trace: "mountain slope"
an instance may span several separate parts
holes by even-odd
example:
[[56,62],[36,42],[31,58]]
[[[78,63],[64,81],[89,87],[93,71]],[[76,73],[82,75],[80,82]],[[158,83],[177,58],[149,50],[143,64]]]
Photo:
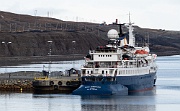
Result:
[[[44,56],[48,54],[50,45],[47,41],[53,41],[51,46],[52,50],[52,55],[76,54],[84,54],[88,53],[89,48],[95,49],[98,45],[104,45],[107,43],[108,39],[106,35],[108,31],[113,28],[118,29],[116,25],[109,25],[90,23],[80,22],[76,22],[64,21],[52,18],[26,15],[22,15],[6,12],[0,11],[0,42],[4,41],[6,43],[0,45],[0,49],[1,51],[0,56]],[[180,31],[170,31],[151,29],[146,29],[136,26],[134,31],[136,38],[136,44],[142,44],[149,41],[151,50],[159,55],[167,55],[180,54],[179,48],[180,48]],[[124,31],[128,31],[124,26],[123,29]],[[9,40],[13,43],[8,44]],[[71,41],[77,41],[74,43]]]

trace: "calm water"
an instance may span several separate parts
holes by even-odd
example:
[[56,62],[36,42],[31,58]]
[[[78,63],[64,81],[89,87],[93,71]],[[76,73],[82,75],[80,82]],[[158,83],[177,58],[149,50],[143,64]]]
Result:
[[[0,67],[0,73],[16,72],[21,71],[36,71],[49,70],[49,62],[41,62],[43,63],[29,64],[24,64],[17,66],[4,66]],[[58,61],[54,62],[54,60],[50,66],[51,67],[50,70],[53,71],[64,71],[73,67],[77,69],[80,69],[82,65],[83,65],[85,61],[83,60],[79,60],[75,61]]]
[[82,96],[67,94],[41,94],[23,93],[25,92],[19,93],[0,93],[0,111],[179,111],[180,107],[180,56],[171,56],[169,57],[158,57],[157,62],[159,68],[157,73],[158,77],[157,84],[155,89],[151,91],[138,93],[129,95],[130,96]]

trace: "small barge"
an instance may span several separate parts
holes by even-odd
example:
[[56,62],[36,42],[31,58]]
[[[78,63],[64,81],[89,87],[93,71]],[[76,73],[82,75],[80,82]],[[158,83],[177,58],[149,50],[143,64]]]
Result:
[[51,72],[51,74],[47,73],[49,72],[43,71],[43,76],[41,77],[35,78],[32,84],[33,86],[34,92],[37,93],[70,93],[76,89],[80,86],[80,71],[73,68],[69,69],[71,70],[66,70],[65,73],[61,72],[62,71],[58,72]]

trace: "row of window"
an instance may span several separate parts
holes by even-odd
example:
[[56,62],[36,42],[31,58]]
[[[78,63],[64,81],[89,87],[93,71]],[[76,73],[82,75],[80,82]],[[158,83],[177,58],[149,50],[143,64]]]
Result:
[[[108,71],[106,71],[102,70],[102,74],[108,74]],[[87,71],[87,74],[93,74],[93,73],[92,69],[91,71]]]
[[99,57],[112,57],[112,55],[99,55]]
[[[119,71],[119,74],[117,75],[124,74],[135,74],[144,73],[148,73],[148,71],[146,70],[123,70]],[[102,70],[102,74],[108,74],[108,71],[106,71]],[[91,71],[87,71],[87,74],[93,74],[93,73],[92,69]]]
[[142,70],[123,70],[119,71],[119,75],[122,74],[139,74],[148,73],[148,70],[144,69]]

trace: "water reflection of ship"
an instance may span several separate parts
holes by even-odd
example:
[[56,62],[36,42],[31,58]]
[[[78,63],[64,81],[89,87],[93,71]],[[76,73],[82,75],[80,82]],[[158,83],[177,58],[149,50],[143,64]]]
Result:
[[155,86],[150,90],[148,90],[136,92],[137,91],[133,92],[129,92],[128,95],[135,96],[152,96],[156,95],[156,86]]
[[155,97],[156,99],[155,93],[156,95],[156,90],[155,88],[152,90],[132,93],[132,95],[130,96],[124,96],[112,95],[108,96],[100,95],[82,95],[81,97],[81,101],[83,101],[83,104],[81,104],[81,110],[86,111],[90,111],[88,110],[95,111],[130,111],[156,111],[156,104]]
[[156,105],[146,105],[148,104],[139,105],[123,104],[85,104],[81,105],[81,110],[84,111],[91,111],[89,110],[94,111],[138,111],[136,110],[141,111],[156,111]]
[[[98,47],[94,50],[90,50],[88,55],[85,58],[85,63],[84,67],[81,68],[82,74],[81,72],[82,83],[80,87],[74,91],[73,90],[73,94],[80,95],[117,95],[128,95],[128,92],[132,92],[139,91],[149,90],[153,88],[156,81],[156,75],[157,67],[155,62],[156,56],[156,54],[150,54],[150,51],[148,46],[144,46],[140,47],[139,46],[135,46],[135,38],[133,34],[133,30],[132,23],[130,22],[128,23],[129,33],[127,34],[122,33],[122,29],[121,28],[124,24],[116,24],[120,26],[120,33],[119,34],[116,30],[112,29],[107,34],[110,40],[106,46],[100,46]],[[125,36],[129,35],[129,44],[127,41]]]
[[50,72],[52,73],[50,75],[49,72],[44,70],[42,71],[43,75],[42,77],[37,77],[33,82],[33,86],[35,94],[36,93],[52,93],[50,92],[55,93],[70,93],[74,90],[78,88],[80,85],[80,71],[73,68],[72,68],[68,70],[63,71],[65,72],[59,71]]

